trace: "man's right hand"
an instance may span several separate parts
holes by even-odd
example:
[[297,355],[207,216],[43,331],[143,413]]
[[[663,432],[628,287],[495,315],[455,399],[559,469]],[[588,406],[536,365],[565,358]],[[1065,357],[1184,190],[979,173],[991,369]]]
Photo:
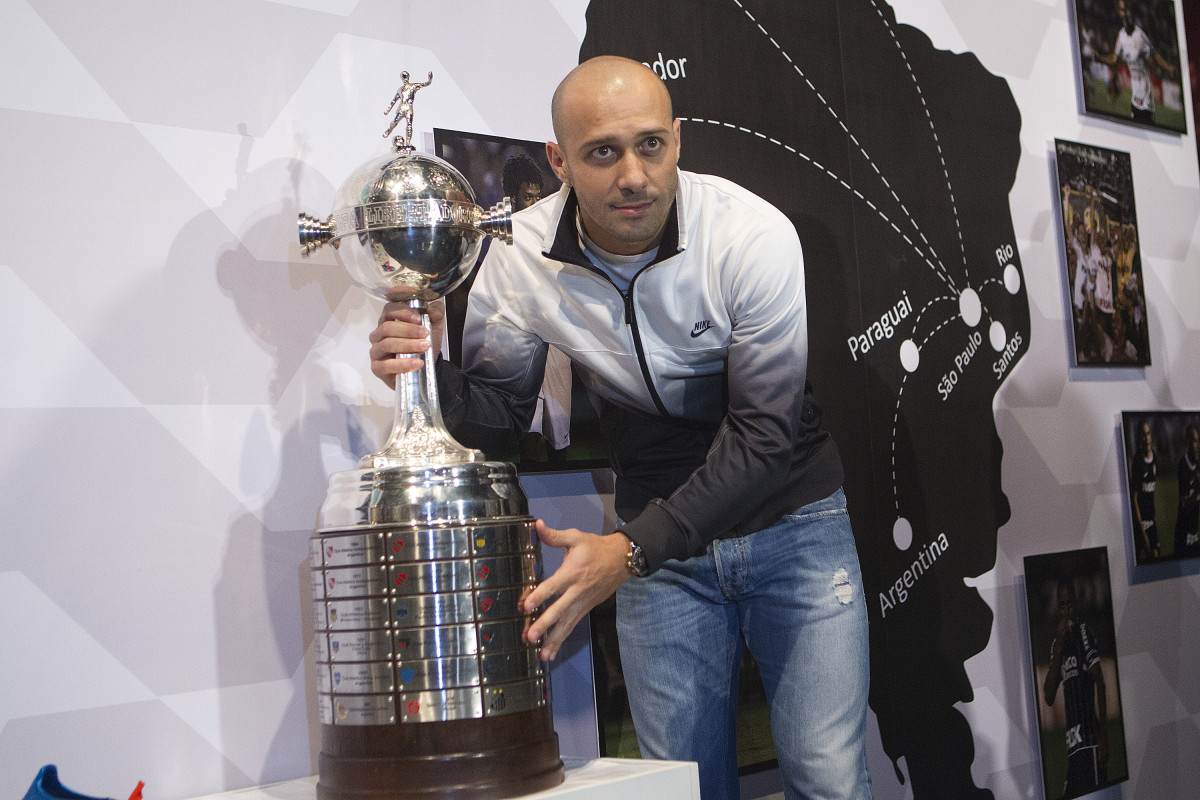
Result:
[[[414,371],[421,366],[421,359],[396,356],[420,355],[430,349],[430,336],[422,324],[420,313],[409,307],[408,302],[389,302],[383,307],[378,326],[370,335],[371,346],[370,351],[372,373],[394,388],[396,375]],[[445,310],[442,300],[429,305],[428,312],[433,330],[433,341],[441,343],[443,335]]]

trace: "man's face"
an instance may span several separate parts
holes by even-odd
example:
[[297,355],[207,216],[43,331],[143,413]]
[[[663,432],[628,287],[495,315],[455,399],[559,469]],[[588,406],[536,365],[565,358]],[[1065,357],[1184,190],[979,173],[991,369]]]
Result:
[[1076,602],[1072,592],[1067,587],[1063,586],[1058,588],[1058,606],[1060,619],[1064,619],[1068,620],[1074,618],[1076,610]]
[[676,170],[679,151],[679,122],[670,117],[669,102],[659,87],[635,79],[595,93],[576,92],[564,112],[563,141],[546,145],[550,165],[560,179],[574,187],[585,232],[600,248],[616,254],[631,255],[645,252],[658,245],[676,194],[678,180]]
[[1195,428],[1187,430],[1186,435],[1187,449],[1192,459],[1195,460],[1200,456],[1200,435]]
[[1140,430],[1140,436],[1142,447],[1142,452],[1148,455],[1152,449],[1152,436],[1149,424],[1143,423]]
[[514,207],[514,211],[519,211],[529,207],[541,199],[542,193],[542,187],[538,184],[527,182],[522,182],[516,195],[513,199]]
[[1132,34],[1134,27],[1134,23],[1132,15],[1126,3],[1118,2],[1118,13],[1122,23],[1126,32]]

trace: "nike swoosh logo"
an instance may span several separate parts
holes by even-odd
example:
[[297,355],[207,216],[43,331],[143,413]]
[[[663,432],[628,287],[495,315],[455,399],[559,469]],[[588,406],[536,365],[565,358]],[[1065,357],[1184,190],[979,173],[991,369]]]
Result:
[[692,338],[696,338],[704,333],[714,325],[709,319],[696,323],[690,334]]

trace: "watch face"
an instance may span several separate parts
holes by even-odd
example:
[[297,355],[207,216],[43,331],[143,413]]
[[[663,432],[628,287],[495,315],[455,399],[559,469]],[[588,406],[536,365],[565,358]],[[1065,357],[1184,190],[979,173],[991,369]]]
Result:
[[634,575],[638,577],[644,577],[648,571],[645,555],[641,547],[635,543],[631,543],[629,558],[629,566]]

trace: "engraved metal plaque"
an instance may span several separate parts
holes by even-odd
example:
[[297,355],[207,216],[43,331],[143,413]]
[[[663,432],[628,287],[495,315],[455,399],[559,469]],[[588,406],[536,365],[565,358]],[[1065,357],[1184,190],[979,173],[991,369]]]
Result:
[[411,723],[435,722],[479,718],[483,716],[483,703],[481,690],[477,687],[449,690],[406,693],[401,694],[401,723]]
[[479,527],[474,530],[471,542],[472,546],[472,553],[477,556],[494,555],[523,552],[533,552],[534,544],[529,528],[523,525],[499,525],[497,526]]
[[328,667],[330,674],[333,694],[370,694],[384,692],[391,692],[395,690],[395,679],[392,664],[387,662],[370,662],[366,663],[346,663],[334,664]]
[[329,634],[319,634],[317,639],[326,641],[325,651],[327,655],[322,659],[319,645],[317,660],[327,662],[358,661],[387,661],[393,658],[394,652],[392,637],[387,631],[368,630],[342,631]]
[[397,630],[394,635],[395,652],[401,660],[422,659],[464,655],[473,655],[484,647],[484,640],[479,629],[474,625],[452,625],[433,628],[418,628]]
[[522,613],[519,608],[519,601],[523,591],[522,587],[480,591],[476,593],[476,620],[487,621],[512,617],[520,617]]
[[459,624],[473,622],[475,618],[475,596],[470,591],[461,593],[432,595],[419,595],[404,597],[398,597],[393,600],[393,622],[398,627],[427,627]]
[[333,704],[332,697],[328,694],[318,694],[317,701],[318,718],[321,724],[328,725],[333,725]]
[[474,656],[457,657],[423,660],[403,661],[397,667],[397,674],[401,690],[406,692],[436,689],[447,689],[481,685],[480,660]]
[[383,725],[396,723],[394,695],[355,695],[345,694],[331,697],[333,726]]
[[478,627],[479,648],[481,652],[496,652],[516,649],[525,645],[522,637],[525,625],[524,619],[518,618],[492,622],[482,623]]
[[402,594],[429,594],[465,591],[473,588],[472,564],[468,559],[455,561],[436,561],[421,563],[395,564],[389,567],[390,583],[393,593]]
[[471,555],[472,528],[446,528],[390,531],[387,535],[386,550],[389,562],[422,562],[426,561],[465,558]]
[[388,578],[387,567],[381,563],[377,565],[348,567],[323,570],[323,589],[325,599],[337,599],[353,597],[382,596],[386,594],[388,589]]
[[482,655],[480,659],[483,683],[504,683],[529,678],[537,678],[543,674],[541,662],[537,659],[535,649],[523,649]]
[[383,598],[367,598],[361,599],[327,601],[323,603],[326,621],[324,627],[330,630],[371,629],[382,629],[387,627],[390,617],[390,608],[387,600]]
[[483,691],[483,703],[485,716],[492,716],[529,710],[547,705],[549,701],[548,684],[545,679],[504,685],[486,687]]
[[492,558],[478,558],[473,561],[473,584],[475,588],[487,588],[511,586],[521,586],[533,582],[536,565],[536,561],[532,553]]
[[314,540],[319,542],[322,559],[320,562],[313,560],[313,566],[338,567],[381,563],[384,559],[383,533],[369,533],[348,535],[343,534],[333,535],[325,534]]
[[322,631],[328,628],[328,618],[326,606],[326,602],[322,600],[315,600],[313,603],[313,611],[314,629],[317,631]]

